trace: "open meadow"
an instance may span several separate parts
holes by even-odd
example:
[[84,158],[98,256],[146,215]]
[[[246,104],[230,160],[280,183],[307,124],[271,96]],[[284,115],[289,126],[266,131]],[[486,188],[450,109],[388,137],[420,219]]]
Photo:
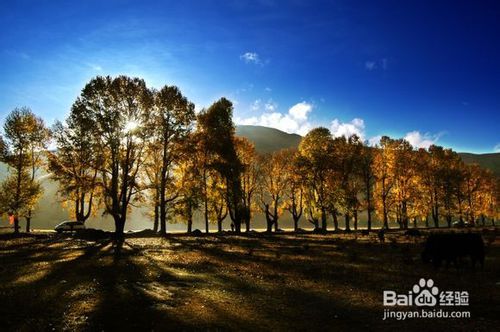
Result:
[[[498,311],[500,303],[500,240],[497,229],[489,227],[488,231],[474,230],[482,233],[486,246],[485,269],[471,268],[465,261],[458,270],[453,266],[436,269],[421,262],[420,255],[427,230],[419,237],[410,237],[397,230],[386,233],[385,242],[381,244],[375,231],[364,237],[360,233],[340,234],[266,234],[254,233],[238,236],[229,234],[200,236],[172,235],[165,237],[127,237],[120,255],[114,254],[113,242],[108,238],[88,239],[42,232],[15,237],[11,234],[0,234],[0,316],[2,331],[67,330],[75,331],[100,330],[160,331],[165,330],[262,330],[272,331],[313,330],[335,331],[404,329],[413,330],[494,331],[500,326]],[[420,278],[432,278],[440,289],[469,291],[469,307],[471,318],[453,319],[409,319],[403,322],[395,319],[383,320],[382,292],[387,289],[406,294]]]

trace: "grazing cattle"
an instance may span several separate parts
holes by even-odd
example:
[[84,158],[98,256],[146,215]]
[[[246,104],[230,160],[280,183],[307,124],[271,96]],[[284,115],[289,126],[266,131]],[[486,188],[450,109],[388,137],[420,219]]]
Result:
[[417,229],[409,229],[407,230],[406,230],[404,234],[407,236],[412,236],[417,237],[421,236],[421,232]]
[[378,237],[380,241],[380,242],[384,242],[385,240],[385,231],[383,228],[379,230],[377,236],[378,234]]
[[439,267],[444,260],[448,266],[451,262],[458,268],[459,261],[469,255],[473,268],[478,260],[482,268],[484,265],[484,243],[480,234],[468,233],[438,233],[436,234],[432,234],[428,237],[422,254],[422,258],[424,262],[431,262],[435,267]]

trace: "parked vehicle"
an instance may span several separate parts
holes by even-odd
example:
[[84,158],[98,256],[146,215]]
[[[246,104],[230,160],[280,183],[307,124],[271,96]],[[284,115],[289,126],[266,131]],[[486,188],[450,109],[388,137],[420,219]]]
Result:
[[64,221],[59,224],[55,226],[55,231],[59,233],[66,232],[71,232],[85,229],[85,226],[83,222],[75,221]]
[[464,221],[466,222],[462,221],[456,221],[452,223],[452,226],[458,228],[473,227],[473,226],[470,222]]

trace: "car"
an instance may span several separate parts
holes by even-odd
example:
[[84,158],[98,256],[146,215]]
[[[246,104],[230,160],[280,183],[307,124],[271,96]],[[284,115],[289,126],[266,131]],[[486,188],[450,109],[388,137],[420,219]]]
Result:
[[471,222],[464,221],[466,222],[462,221],[457,221],[453,222],[452,226],[457,228],[472,227],[473,227],[473,224],[469,223]]
[[64,221],[59,224],[55,226],[55,230],[57,233],[61,233],[67,231],[71,232],[85,229],[85,226],[83,222],[75,221]]

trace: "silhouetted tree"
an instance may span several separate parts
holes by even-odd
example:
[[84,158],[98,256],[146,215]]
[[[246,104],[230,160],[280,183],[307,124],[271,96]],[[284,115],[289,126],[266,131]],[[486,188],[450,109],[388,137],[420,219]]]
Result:
[[198,130],[203,136],[207,143],[203,146],[211,157],[209,167],[217,171],[225,181],[226,185],[226,197],[229,215],[234,224],[236,233],[241,233],[241,224],[247,217],[249,212],[245,206],[241,182],[241,175],[243,171],[243,166],[237,154],[234,142],[234,133],[235,129],[232,120],[232,115],[233,107],[231,102],[225,98],[221,98],[207,109],[201,112],[198,116]]
[[145,150],[149,136],[147,122],[153,103],[153,96],[142,79],[120,76],[115,78],[98,76],[86,84],[79,98],[79,102],[88,110],[88,119],[91,123],[93,138],[95,145],[94,152],[99,160],[98,170],[100,177],[99,183],[102,187],[105,210],[113,217],[115,224],[115,233],[118,240],[122,239],[125,224],[132,199],[136,199],[143,188],[139,172],[146,159]]

